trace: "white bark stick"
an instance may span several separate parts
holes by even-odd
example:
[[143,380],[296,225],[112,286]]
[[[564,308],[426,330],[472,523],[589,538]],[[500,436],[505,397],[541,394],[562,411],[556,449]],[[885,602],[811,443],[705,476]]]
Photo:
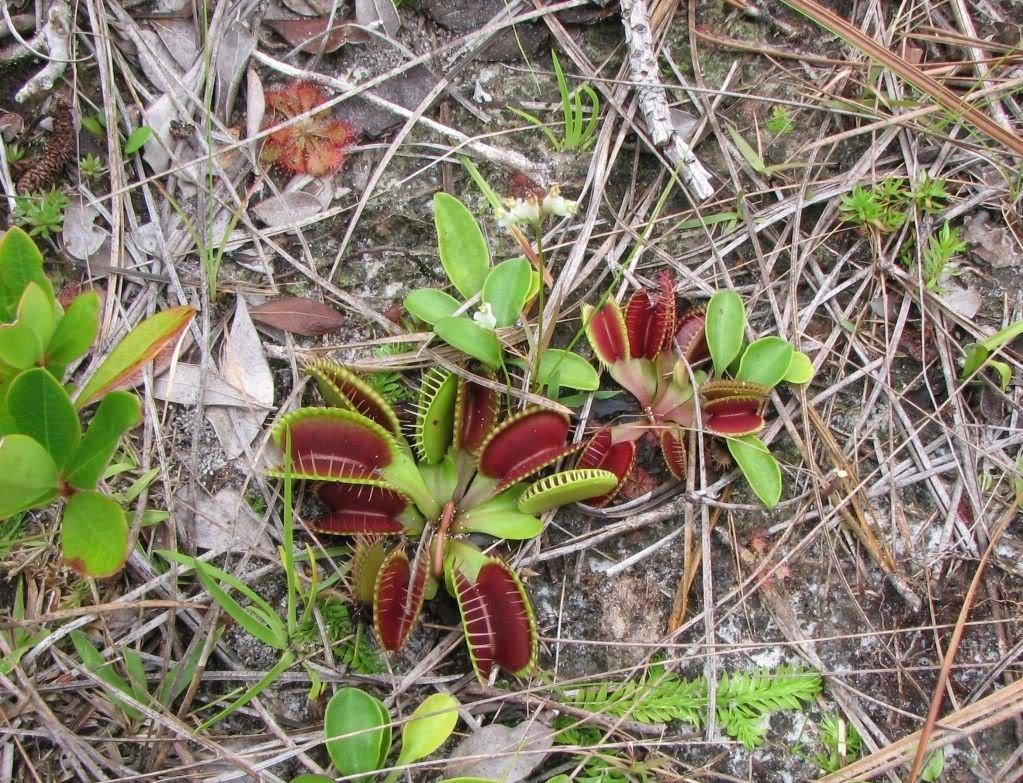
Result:
[[32,40],[33,48],[37,46],[49,56],[45,66],[25,83],[15,96],[16,101],[21,103],[39,94],[50,91],[58,78],[65,72],[70,58],[70,8],[64,0],[57,0],[48,10],[44,27]]
[[621,13],[629,55],[629,62],[632,81],[636,83],[638,104],[644,116],[651,139],[656,146],[679,172],[694,198],[704,200],[710,197],[714,192],[709,173],[677,131],[672,122],[666,92],[660,81],[659,73],[646,0],[621,0]]

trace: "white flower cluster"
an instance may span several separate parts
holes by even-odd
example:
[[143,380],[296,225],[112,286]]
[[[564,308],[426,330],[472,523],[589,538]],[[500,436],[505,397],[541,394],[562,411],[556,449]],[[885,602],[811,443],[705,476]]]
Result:
[[526,199],[518,198],[505,200],[505,206],[497,209],[495,215],[498,225],[503,228],[526,224],[538,226],[550,215],[562,217],[574,215],[577,210],[577,203],[561,196],[558,186],[554,185],[546,195],[541,199],[537,196],[533,196]]
[[496,329],[497,322],[492,310],[490,302],[484,302],[473,316],[473,320],[482,328],[492,332]]

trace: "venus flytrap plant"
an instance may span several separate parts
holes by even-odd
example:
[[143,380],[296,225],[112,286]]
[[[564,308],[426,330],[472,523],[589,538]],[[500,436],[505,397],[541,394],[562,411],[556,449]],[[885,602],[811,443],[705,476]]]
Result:
[[[485,534],[497,539],[520,540],[535,537],[543,528],[538,514],[565,504],[614,492],[624,474],[616,473],[599,444],[587,443],[578,467],[536,479],[538,472],[578,449],[567,442],[571,428],[567,415],[537,407],[500,419],[500,397],[494,390],[467,381],[438,367],[427,373],[422,382],[411,445],[404,437],[396,413],[363,379],[341,366],[323,360],[307,367],[329,407],[302,408],[281,418],[273,433],[278,447],[290,439],[295,478],[322,482],[317,493],[329,512],[307,523],[319,533],[357,537],[350,576],[356,599],[373,607],[374,626],[381,645],[388,651],[400,651],[413,631],[425,601],[442,586],[457,600],[474,671],[485,682],[499,667],[514,675],[526,675],[533,667],[538,643],[529,599],[516,573],[499,558],[485,555],[470,539],[471,534]],[[399,541],[396,546],[384,546],[387,539]]]
[[[779,337],[764,337],[744,347],[745,311],[741,297],[733,291],[718,292],[707,305],[678,316],[672,280],[664,275],[656,292],[641,289],[632,295],[624,311],[611,299],[599,308],[584,307],[585,331],[596,355],[612,377],[640,402],[643,420],[598,433],[619,464],[631,464],[635,451],[635,441],[650,428],[657,434],[666,466],[676,479],[685,479],[687,460],[685,431],[698,428],[708,435],[725,438],[731,455],[757,496],[769,509],[778,503],[782,489],[779,465],[756,434],[764,425],[763,409],[771,389],[781,382],[806,383],[813,375],[811,360]],[[696,368],[709,357],[712,363],[711,372]]]
[[[86,576],[107,577],[119,571],[128,555],[129,529],[122,505],[98,489],[103,473],[123,434],[139,422],[141,407],[136,395],[116,389],[125,384],[162,349],[174,344],[196,314],[192,307],[179,307],[158,313],[138,325],[119,343],[73,398],[61,381],[69,364],[87,353],[98,331],[99,299],[93,292],[81,294],[65,309],[56,301],[50,281],[44,276],[41,255],[28,235],[14,227],[0,239],[0,477],[0,519],[62,499],[62,552],[69,565]],[[99,401],[87,428],[82,427],[80,412]]]

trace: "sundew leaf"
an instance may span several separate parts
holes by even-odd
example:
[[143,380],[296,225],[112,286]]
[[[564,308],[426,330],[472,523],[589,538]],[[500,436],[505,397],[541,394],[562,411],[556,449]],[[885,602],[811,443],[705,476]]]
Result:
[[56,327],[53,296],[32,280],[26,287],[17,306],[17,319],[12,323],[0,325],[0,361],[18,369],[25,369],[37,364],[43,359],[47,347]]
[[727,438],[727,444],[731,454],[750,486],[761,501],[770,509],[777,505],[781,495],[782,483],[780,467],[766,445],[755,435]]
[[460,302],[445,292],[432,288],[421,288],[413,291],[405,298],[404,303],[405,309],[414,317],[432,326],[442,318],[453,316],[460,306]]
[[736,379],[758,383],[768,387],[773,387],[785,378],[792,362],[793,348],[786,340],[775,336],[767,336],[759,339],[750,344],[742,354]]
[[123,509],[113,499],[94,491],[83,491],[75,494],[70,498],[63,514],[62,527],[62,552],[65,559],[72,568],[82,574],[96,578],[110,577],[120,571],[129,554],[129,529]]
[[55,496],[59,488],[59,471],[52,458],[45,448],[32,438],[21,434],[11,434],[0,437],[0,475],[3,479],[0,483],[0,520],[22,511],[47,502]]
[[490,305],[497,327],[505,327],[513,325],[517,320],[530,292],[532,276],[532,267],[528,260],[521,257],[504,261],[491,270],[484,281],[482,292],[482,301]]
[[495,334],[465,317],[447,317],[439,320],[433,325],[437,335],[446,342],[466,354],[494,368],[500,367],[502,362],[502,354],[500,345]]
[[713,361],[714,368],[717,375],[721,376],[741,351],[745,322],[745,312],[741,296],[733,291],[720,291],[714,295],[707,306],[706,325],[706,339]]
[[48,371],[40,367],[20,373],[11,384],[7,393],[8,410],[17,432],[32,438],[45,448],[58,468],[63,467],[79,444],[82,436],[78,416],[64,388]]
[[47,365],[65,365],[85,354],[95,339],[99,326],[98,312],[100,303],[98,295],[93,292],[87,292],[78,296],[73,300],[58,324],[47,348],[46,355]]
[[548,348],[541,356],[539,369],[537,375],[537,381],[544,386],[556,381],[558,386],[584,391],[596,391],[599,387],[599,376],[595,369],[582,357],[576,354],[565,350]]
[[154,314],[138,325],[117,345],[78,394],[76,405],[80,408],[86,407],[112,388],[127,379],[166,347],[179,338],[197,313],[191,306],[179,306]]
[[139,399],[131,392],[115,391],[104,396],[77,448],[64,467],[66,482],[78,489],[94,489],[99,480],[117,445],[124,433],[140,422],[141,406]]
[[6,321],[13,318],[26,287],[32,282],[36,283],[52,302],[53,296],[52,284],[44,273],[42,256],[31,237],[19,227],[12,227],[4,233],[0,243],[0,321]]
[[391,743],[390,715],[381,701],[357,688],[340,689],[329,701],[324,716],[324,730],[328,754],[338,772],[345,777],[358,775],[355,780],[364,780],[372,773],[384,766]]
[[463,298],[468,299],[481,290],[490,268],[490,259],[488,246],[480,228],[472,214],[459,200],[441,191],[434,196],[434,213],[440,259],[447,276]]
[[397,762],[398,766],[409,764],[426,757],[438,749],[450,736],[458,720],[458,701],[451,695],[444,693],[435,693],[425,699],[411,715],[402,732],[402,743]]

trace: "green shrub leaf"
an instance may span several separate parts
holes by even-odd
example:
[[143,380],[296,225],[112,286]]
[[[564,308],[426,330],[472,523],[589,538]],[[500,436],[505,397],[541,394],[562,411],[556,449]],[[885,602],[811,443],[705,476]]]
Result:
[[129,155],[133,154],[143,147],[148,140],[152,135],[153,131],[151,127],[143,125],[132,132],[126,140],[123,149],[124,154]]
[[410,764],[431,754],[443,744],[453,731],[458,719],[458,702],[453,696],[443,693],[435,693],[425,699],[412,714],[402,733],[402,743],[397,765]]
[[[84,667],[114,689],[133,698],[136,694],[130,683],[119,675],[113,668],[113,663],[104,659],[102,655],[82,632],[76,630],[71,632],[71,639],[77,653]],[[118,706],[129,719],[138,719],[142,715],[133,707],[118,699],[112,698],[113,702]]]
[[785,382],[796,384],[804,384],[809,382],[814,377],[814,369],[812,361],[808,355],[800,351],[793,351],[791,361],[788,369],[784,377]]
[[65,478],[70,485],[78,489],[94,489],[123,434],[139,422],[141,413],[141,406],[137,397],[130,392],[114,391],[103,397],[78,447],[65,466]]
[[785,340],[775,336],[759,338],[749,345],[742,355],[736,379],[773,387],[785,378],[790,367],[793,355],[793,347]]
[[324,717],[324,729],[328,754],[338,772],[345,777],[356,775],[363,776],[353,779],[360,780],[384,766],[391,743],[390,715],[381,701],[357,688],[344,688],[335,693],[328,703]]
[[93,292],[87,292],[76,297],[71,303],[56,328],[47,348],[46,360],[48,365],[65,365],[85,354],[95,339],[99,326],[98,312],[99,308],[99,297]]
[[113,499],[94,491],[84,491],[74,494],[69,500],[62,519],[62,552],[65,559],[72,568],[82,574],[96,578],[110,577],[121,569],[129,554],[129,529],[123,509]]
[[727,438],[727,444],[730,452],[750,486],[758,497],[769,509],[777,505],[781,495],[782,483],[780,467],[766,445],[756,435],[748,435],[737,438]]
[[558,349],[548,349],[543,352],[540,361],[540,365],[536,380],[544,387],[555,381],[559,387],[576,389],[583,391],[593,391],[599,389],[599,376],[596,370],[582,357],[569,351]]
[[77,407],[82,408],[90,404],[114,387],[126,381],[146,363],[152,359],[163,349],[177,340],[195,316],[195,309],[188,306],[179,306],[157,313],[145,320],[129,333],[113,350],[82,389],[76,400]]
[[404,300],[405,309],[414,317],[432,326],[440,319],[452,316],[461,305],[455,298],[444,292],[433,288],[421,288],[411,292]]
[[3,479],[0,483],[0,520],[32,507],[46,503],[57,494],[59,486],[59,471],[51,456],[43,446],[27,435],[11,434],[0,438],[0,475]]
[[471,320],[463,317],[453,318],[449,317],[438,320],[434,327],[435,332],[441,339],[470,356],[492,367],[500,367],[502,362],[501,347],[494,333],[483,328]]
[[720,291],[713,296],[708,305],[706,319],[706,337],[712,358],[715,371],[720,377],[741,351],[745,324],[745,312],[741,296],[733,291]]
[[498,328],[514,325],[526,302],[531,288],[532,268],[528,260],[522,258],[508,259],[494,267],[487,276],[482,289],[482,301],[490,304]]
[[44,273],[42,256],[31,237],[22,228],[14,227],[5,232],[0,242],[0,320],[5,321],[13,318],[28,283],[35,282],[52,302],[53,296],[52,284]]
[[45,369],[39,367],[20,373],[11,384],[7,394],[8,410],[18,433],[32,437],[46,449],[59,469],[63,467],[77,447],[82,438],[81,429],[77,414],[69,397],[59,382]]
[[52,295],[37,283],[33,281],[28,283],[17,306],[17,319],[12,323],[0,325],[0,361],[18,369],[25,369],[37,364],[43,359],[48,344],[56,327],[56,319]]
[[434,196],[434,209],[440,259],[449,279],[463,298],[468,299],[481,290],[490,268],[490,260],[488,246],[480,228],[472,214],[459,200],[441,191]]

